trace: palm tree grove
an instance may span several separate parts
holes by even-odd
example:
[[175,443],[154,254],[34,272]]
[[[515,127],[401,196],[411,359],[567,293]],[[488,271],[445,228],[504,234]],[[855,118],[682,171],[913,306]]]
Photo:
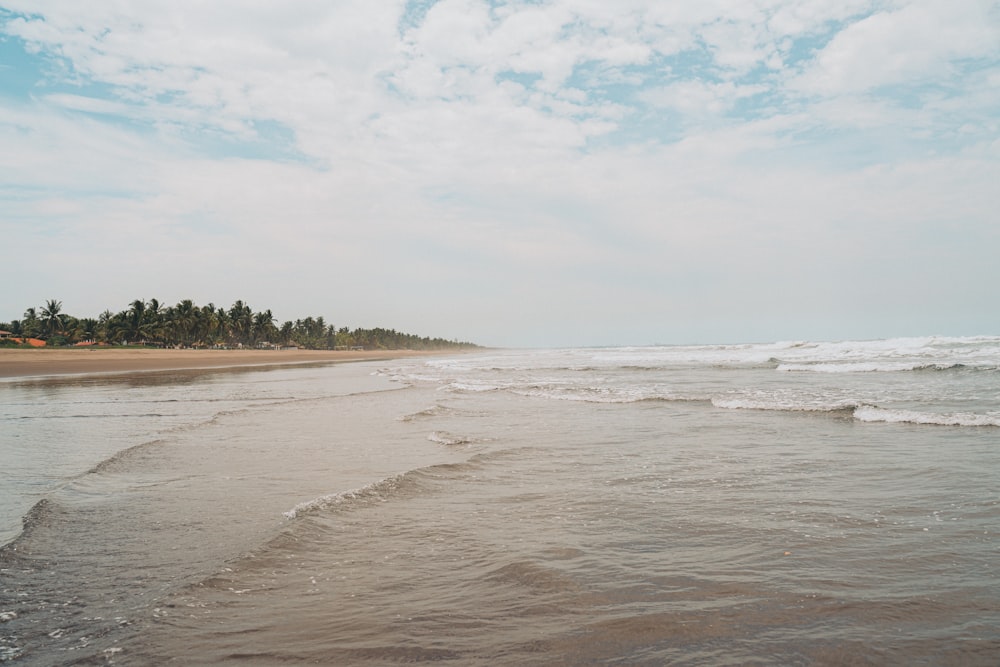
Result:
[[336,328],[321,316],[288,321],[278,325],[270,309],[256,312],[240,299],[227,309],[210,303],[200,307],[188,299],[169,307],[154,299],[133,301],[126,309],[116,312],[106,310],[95,318],[79,318],[62,312],[62,301],[51,299],[39,308],[30,307],[25,310],[22,319],[0,324],[4,336],[0,342],[7,346],[28,346],[30,340],[44,341],[47,346],[62,346],[83,344],[183,348],[272,348],[292,347],[321,350],[348,348],[427,350],[477,347],[472,343],[406,334],[390,329]]

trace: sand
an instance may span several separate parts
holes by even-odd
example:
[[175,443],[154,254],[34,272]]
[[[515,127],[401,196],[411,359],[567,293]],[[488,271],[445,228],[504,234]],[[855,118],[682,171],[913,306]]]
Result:
[[337,362],[386,359],[437,354],[441,353],[399,350],[393,351],[378,350],[372,351],[254,350],[199,350],[84,348],[80,349],[0,349],[0,378],[35,377],[87,374],[245,367],[250,366]]

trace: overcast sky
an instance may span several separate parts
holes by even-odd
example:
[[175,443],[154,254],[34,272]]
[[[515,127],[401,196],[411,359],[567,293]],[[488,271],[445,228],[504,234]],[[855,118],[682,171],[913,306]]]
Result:
[[0,0],[0,322],[54,297],[77,317],[124,309],[135,298],[271,308],[280,321],[321,314],[338,326],[379,326],[494,345],[555,346],[1000,334],[1000,2],[993,0],[292,0],[283,2],[244,0]]

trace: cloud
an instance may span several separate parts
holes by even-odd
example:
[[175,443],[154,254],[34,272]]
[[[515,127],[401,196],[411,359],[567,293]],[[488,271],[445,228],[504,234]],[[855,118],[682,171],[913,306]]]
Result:
[[958,61],[987,57],[995,59],[1000,51],[1000,37],[995,20],[991,21],[989,14],[990,3],[973,0],[946,3],[939,0],[923,0],[899,8],[879,11],[844,28],[819,52],[813,62],[792,85],[803,92],[832,96],[869,91],[878,87],[945,80],[957,73]]
[[[0,91],[0,200],[6,244],[0,259],[17,273],[51,266],[33,301],[59,296],[101,309],[145,294],[163,299],[249,299],[288,317],[310,314],[321,302],[358,325],[383,325],[497,343],[588,342],[575,337],[584,325],[615,343],[613,319],[649,342],[673,335],[805,337],[782,329],[797,308],[829,327],[838,320],[821,305],[830,303],[846,324],[830,337],[866,329],[850,313],[872,284],[930,289],[931,280],[982,296],[961,277],[963,265],[989,276],[997,208],[998,16],[989,2],[718,0],[694,3],[582,0],[297,3],[151,1],[127,7],[48,0],[13,0],[0,15],[0,32],[21,45],[46,73],[26,97]],[[935,243],[956,263],[918,272],[915,266],[932,260]],[[81,274],[102,285],[99,297],[72,277]],[[511,320],[523,331],[497,333]],[[716,321],[709,329],[678,323]]]
[[131,110],[127,105],[109,100],[85,96],[69,94],[51,94],[44,97],[45,101],[54,105],[68,110],[102,114],[111,114],[123,116],[128,115]]
[[682,81],[665,87],[643,93],[642,98],[656,106],[669,107],[686,114],[698,117],[713,116],[729,111],[738,100],[747,98],[767,90],[764,85],[748,85],[740,86],[730,82],[716,83],[700,81]]

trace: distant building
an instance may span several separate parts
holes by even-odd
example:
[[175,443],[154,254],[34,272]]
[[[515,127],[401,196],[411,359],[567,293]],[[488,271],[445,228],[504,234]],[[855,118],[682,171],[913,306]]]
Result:
[[8,331],[0,330],[0,339],[8,339],[13,337],[13,333]]
[[14,341],[20,344],[26,344],[32,347],[46,347],[46,341],[34,338],[25,338],[19,337],[9,336],[9,339]]

